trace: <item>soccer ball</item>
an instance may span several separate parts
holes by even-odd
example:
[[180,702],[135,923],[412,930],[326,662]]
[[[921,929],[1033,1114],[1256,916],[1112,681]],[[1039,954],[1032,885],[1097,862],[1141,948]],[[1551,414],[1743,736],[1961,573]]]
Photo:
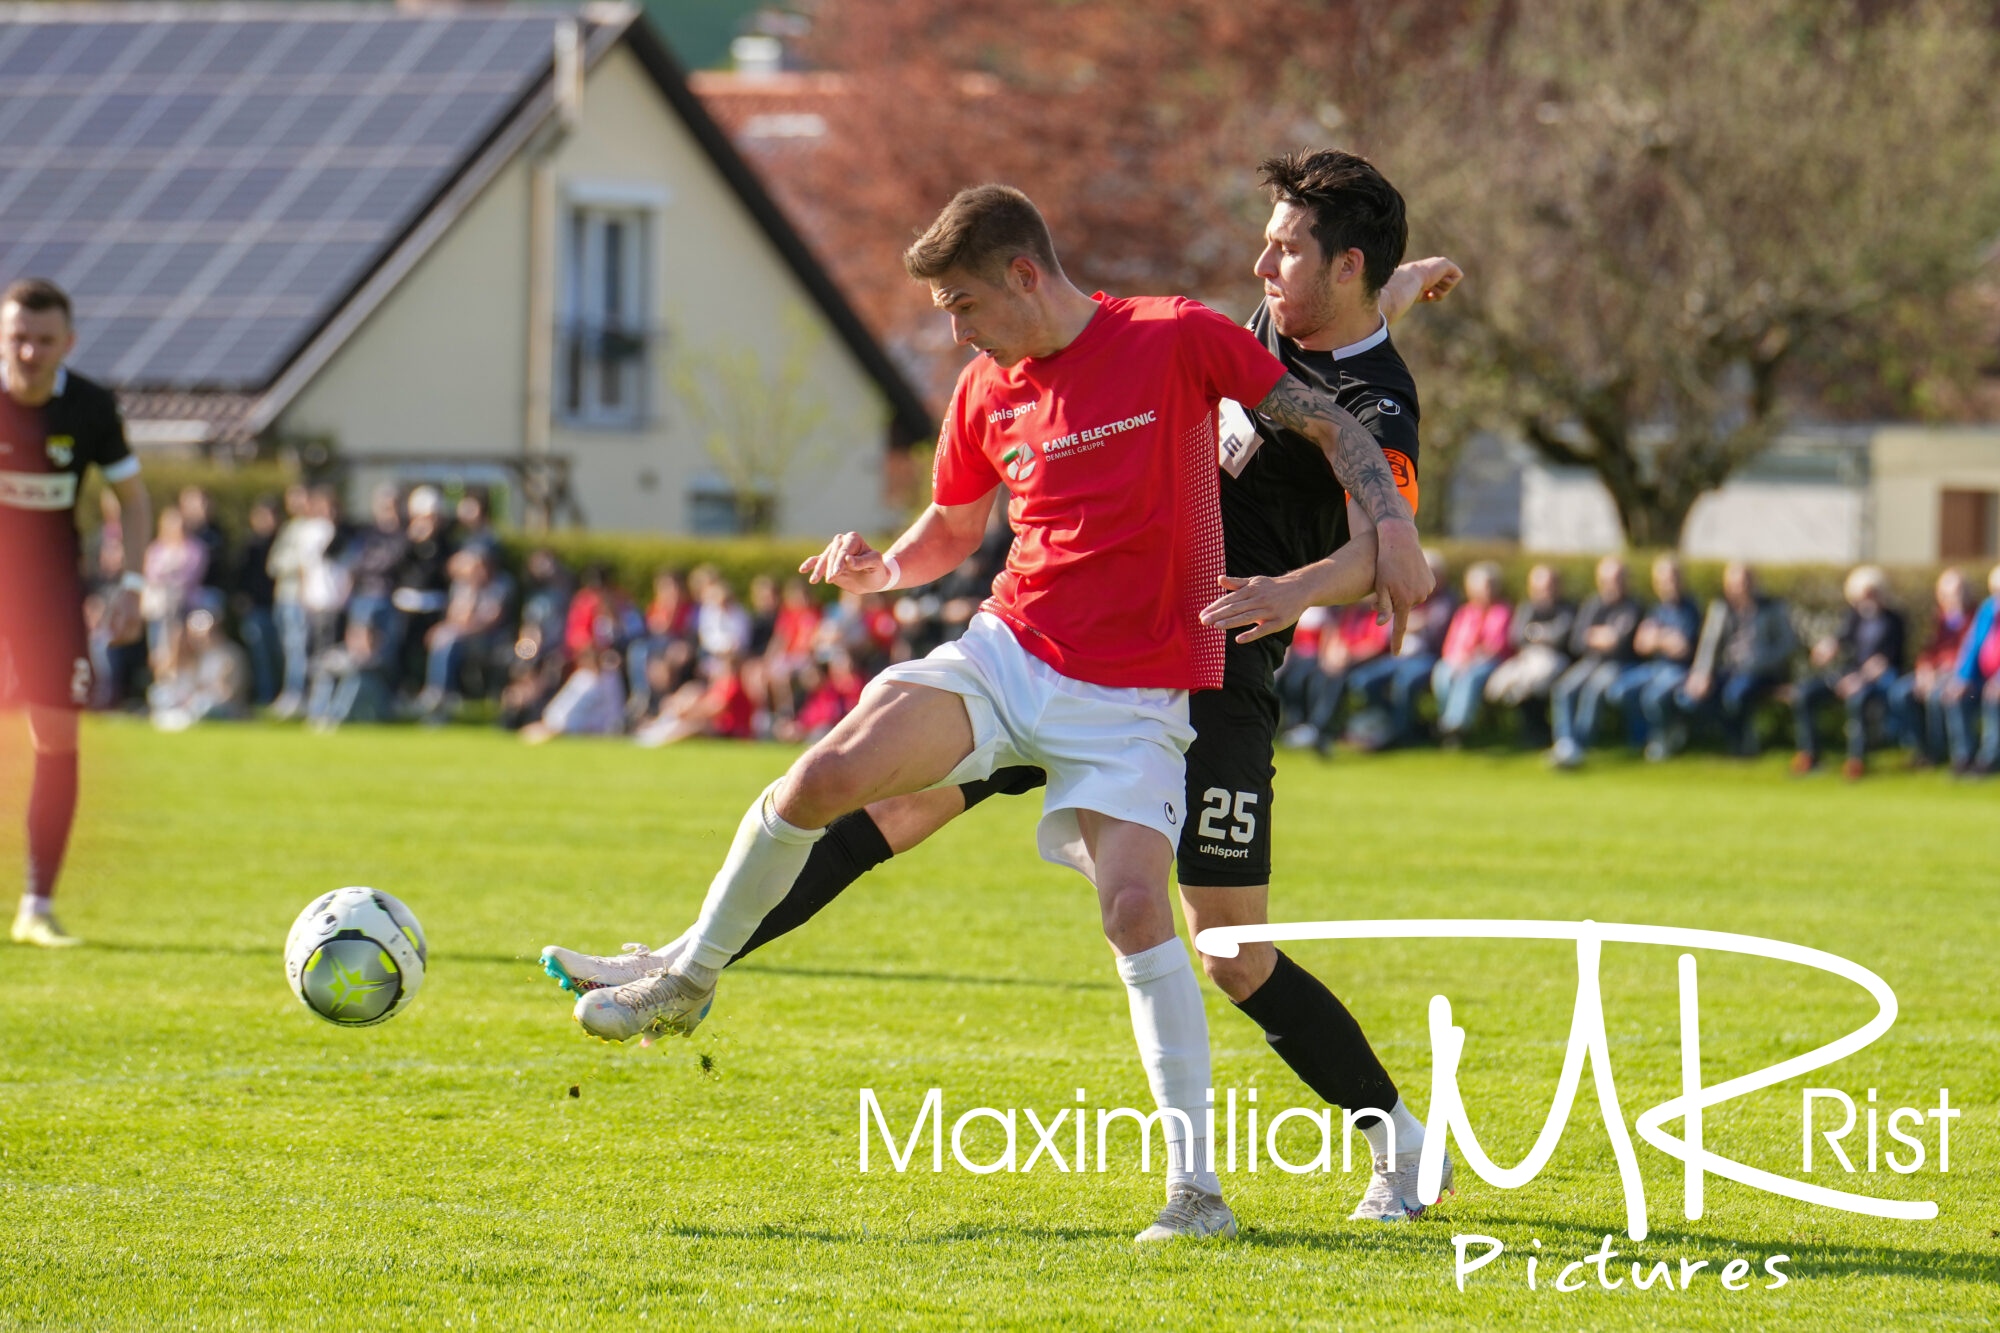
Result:
[[341,1027],[361,1027],[381,1023],[409,1006],[423,983],[428,947],[418,920],[403,903],[385,892],[365,887],[345,887],[319,897],[307,906],[292,926],[285,948],[286,977],[294,994],[318,1017]]

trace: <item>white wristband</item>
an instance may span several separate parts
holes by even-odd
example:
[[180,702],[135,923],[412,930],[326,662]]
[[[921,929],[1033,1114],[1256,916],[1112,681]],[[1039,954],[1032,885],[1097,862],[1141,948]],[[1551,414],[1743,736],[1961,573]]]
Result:
[[901,581],[901,572],[899,563],[892,553],[884,552],[882,558],[884,566],[888,573],[888,578],[881,591],[894,590]]
[[142,574],[127,571],[121,575],[118,582],[121,590],[135,592],[144,592],[146,585],[146,580]]

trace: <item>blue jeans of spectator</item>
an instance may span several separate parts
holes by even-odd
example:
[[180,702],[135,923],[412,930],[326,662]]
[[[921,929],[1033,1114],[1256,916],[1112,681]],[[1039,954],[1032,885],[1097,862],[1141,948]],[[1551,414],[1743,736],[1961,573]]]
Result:
[[1292,654],[1282,663],[1275,674],[1274,685],[1280,701],[1282,726],[1296,725],[1308,720],[1312,711],[1312,701],[1324,675],[1315,656]]
[[[1898,682],[1896,677],[1884,675],[1866,683],[1845,701],[1847,754],[1851,759],[1864,759],[1867,752],[1867,710],[1871,704],[1881,703],[1884,707],[1892,733],[1895,729],[1898,713],[1892,693]],[[1820,753],[1816,724],[1817,710],[1837,697],[1832,678],[1811,677],[1795,685],[1794,707],[1797,748],[1817,761]]]
[[252,703],[260,705],[269,703],[278,691],[284,666],[284,660],[273,612],[270,607],[252,606],[242,611],[238,623],[239,634],[251,668]]
[[1783,683],[1779,677],[1737,672],[1724,672],[1716,675],[1706,696],[1698,701],[1689,697],[1684,688],[1675,692],[1675,704],[1682,712],[1692,715],[1712,712],[1719,722],[1726,748],[1735,756],[1750,756],[1755,750],[1754,726],[1757,707]]
[[1551,714],[1554,737],[1557,742],[1586,746],[1592,744],[1600,702],[1625,671],[1619,663],[1586,657],[1568,667],[1556,680],[1551,690]]
[[1431,686],[1439,707],[1438,727],[1443,734],[1460,735],[1469,730],[1477,720],[1486,682],[1500,663],[1498,658],[1484,657],[1460,664],[1438,660],[1431,673]]
[[462,666],[470,641],[458,634],[441,634],[438,642],[428,650],[426,675],[424,686],[427,693],[448,694],[458,689]]
[[1912,672],[1898,679],[1892,695],[1892,705],[1900,721],[1903,743],[1933,763],[1943,763],[1955,758],[1952,714],[1966,712],[1969,703],[1952,704],[1944,700],[1942,682],[1935,682],[1929,697],[1920,696],[1916,689],[1916,675]]
[[302,699],[306,691],[311,651],[311,623],[309,614],[303,605],[295,601],[280,601],[274,605],[273,614],[283,656],[282,694],[293,699]]
[[[1684,680],[1687,669],[1683,663],[1667,660],[1638,662],[1622,668],[1614,681],[1603,693],[1601,702],[1617,710],[1625,724],[1628,742],[1635,747],[1644,745],[1650,734],[1657,734],[1658,725],[1645,706],[1648,694],[1657,690],[1660,697],[1667,695]],[[1656,698],[1652,712],[1658,712],[1660,708]]]
[[335,726],[348,722],[386,722],[393,717],[393,694],[386,673],[377,667],[338,673],[323,671],[315,678],[307,709],[308,719],[326,725]]
[[1411,739],[1415,725],[1415,708],[1422,691],[1429,686],[1433,672],[1440,659],[1436,654],[1419,653],[1393,659],[1386,676],[1386,689],[1391,717],[1390,744],[1401,744]]

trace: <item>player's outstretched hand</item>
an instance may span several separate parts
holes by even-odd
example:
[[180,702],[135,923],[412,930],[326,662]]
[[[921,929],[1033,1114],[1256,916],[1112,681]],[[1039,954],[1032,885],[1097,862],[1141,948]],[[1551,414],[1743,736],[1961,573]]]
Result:
[[1245,643],[1279,632],[1296,622],[1309,603],[1307,594],[1285,579],[1260,576],[1241,578],[1224,575],[1217,580],[1224,591],[1199,614],[1202,624],[1232,629],[1247,625],[1252,627],[1234,638],[1236,642]]
[[860,593],[878,591],[887,585],[890,577],[881,555],[873,550],[858,533],[846,532],[834,537],[822,553],[802,563],[798,570],[812,583],[826,582],[849,591]]
[[1414,523],[1403,518],[1378,522],[1375,594],[1378,624],[1386,622],[1390,625],[1389,652],[1393,654],[1400,650],[1409,610],[1426,599],[1434,588],[1435,581],[1419,543]]

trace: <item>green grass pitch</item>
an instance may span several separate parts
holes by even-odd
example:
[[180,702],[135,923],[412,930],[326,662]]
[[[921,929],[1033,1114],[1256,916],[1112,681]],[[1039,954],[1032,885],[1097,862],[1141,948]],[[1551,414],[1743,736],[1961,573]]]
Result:
[[[668,938],[690,920],[742,808],[790,757],[771,746],[696,744],[661,753],[586,741],[531,750],[490,731],[355,731],[324,738],[261,725],[160,736],[132,722],[86,726],[85,802],[63,895],[68,924],[94,946],[58,956],[0,944],[0,1328],[1247,1327],[1846,1328],[1991,1326],[2000,1308],[1995,1105],[2000,1089],[2000,929],[1994,918],[2000,791],[1893,773],[1855,786],[1697,757],[1659,769],[1612,759],[1560,776],[1526,756],[1430,755],[1280,761],[1275,917],[1590,917],[1729,930],[1811,944],[1873,968],[1895,989],[1903,1012],[1888,1036],[1840,1065],[1708,1113],[1707,1142],[1724,1155],[1800,1178],[1800,1087],[1809,1082],[1890,1107],[1956,1104],[1950,1166],[1909,1175],[1829,1172],[1822,1152],[1812,1181],[1882,1197],[1938,1201],[1937,1221],[1884,1221],[1808,1206],[1711,1178],[1704,1218],[1682,1217],[1679,1164],[1641,1144],[1653,1234],[1632,1245],[1608,1139],[1588,1076],[1558,1154],[1534,1184],[1504,1192],[1470,1176],[1420,1225],[1393,1228],[1346,1222],[1364,1177],[1240,1172],[1224,1180],[1246,1232],[1238,1242],[1137,1252],[1129,1239],[1156,1206],[1160,1183],[1122,1149],[1109,1173],[972,1174],[857,1170],[857,1090],[870,1086],[904,1124],[926,1088],[942,1088],[948,1118],[977,1105],[1062,1110],[1084,1086],[1094,1107],[1147,1104],[1124,1005],[1085,883],[1033,856],[1034,800],[996,800],[859,886],[817,922],[731,971],[701,1032],[645,1050],[590,1043],[532,960],[548,941],[595,949]],[[1350,1002],[1420,1116],[1431,1084],[1426,1004],[1445,993],[1468,1034],[1461,1084],[1488,1147],[1505,1164],[1524,1154],[1547,1113],[1575,996],[1574,947],[1559,943],[1300,943],[1292,951]],[[392,890],[419,914],[432,939],[432,972],[413,1010],[379,1029],[337,1031],[308,1016],[285,989],[279,950],[291,918],[315,892],[355,882]],[[1873,1006],[1850,984],[1791,965],[1710,953],[1700,957],[1705,1070],[1711,1084],[1815,1046],[1867,1021]],[[1607,945],[1603,997],[1626,1119],[1679,1090],[1676,950]],[[1247,1021],[1207,989],[1218,1085],[1260,1089],[1264,1108],[1313,1104]],[[1593,1252],[1610,1232],[1623,1287],[1556,1293],[1556,1268]],[[1626,1264],[1710,1260],[1687,1290],[1634,1291]],[[1508,1253],[1455,1289],[1451,1236],[1500,1237]],[[1725,1292],[1713,1274],[1736,1256],[1752,1261],[1749,1290]],[[1786,1253],[1789,1285],[1766,1291],[1763,1258]],[[19,781],[0,819],[17,838]],[[979,1156],[998,1143],[990,1124],[969,1136]],[[1540,1253],[1539,1290],[1526,1289],[1526,1256]]]

